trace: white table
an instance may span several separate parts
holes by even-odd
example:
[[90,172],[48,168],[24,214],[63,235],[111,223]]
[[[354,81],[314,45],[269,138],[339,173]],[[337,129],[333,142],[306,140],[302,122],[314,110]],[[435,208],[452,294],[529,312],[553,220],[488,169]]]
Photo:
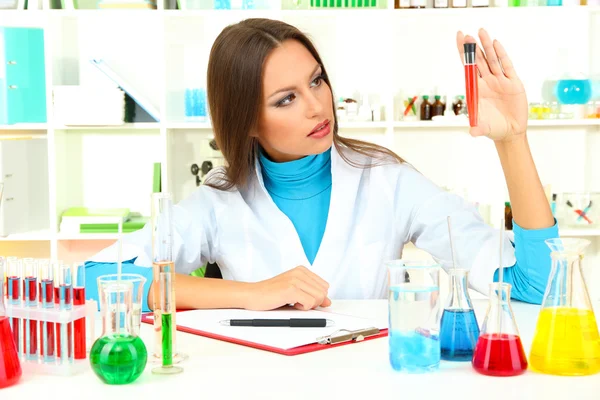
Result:
[[[470,363],[452,363],[443,361],[438,372],[419,375],[409,375],[393,371],[389,364],[387,337],[290,357],[179,332],[177,346],[191,356],[182,366],[186,369],[182,374],[173,376],[152,376],[149,363],[144,373],[136,382],[123,386],[104,385],[90,370],[73,377],[54,377],[35,375],[24,376],[18,385],[0,391],[0,400],[38,398],[40,392],[46,393],[50,399],[168,399],[341,399],[500,399],[504,400],[513,399],[600,399],[600,374],[586,377],[567,377],[549,376],[528,371],[522,376],[506,378],[482,376],[473,370]],[[513,307],[525,349],[528,355],[539,307],[513,301]],[[365,301],[336,301],[331,309],[360,316],[387,316],[387,303],[383,300]],[[487,300],[475,300],[475,308],[479,323],[483,322]],[[142,323],[142,337],[151,347],[153,343],[150,326]]]

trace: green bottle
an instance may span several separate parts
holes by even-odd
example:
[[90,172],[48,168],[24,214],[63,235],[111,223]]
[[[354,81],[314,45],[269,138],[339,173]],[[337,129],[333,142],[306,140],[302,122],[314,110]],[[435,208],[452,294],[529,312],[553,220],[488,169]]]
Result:
[[136,380],[143,372],[147,362],[147,349],[142,339],[133,334],[131,327],[133,314],[132,301],[133,283],[125,280],[103,280],[100,276],[99,283],[99,291],[103,324],[103,335],[95,341],[90,352],[90,363],[93,371],[104,383],[118,385],[127,384]]

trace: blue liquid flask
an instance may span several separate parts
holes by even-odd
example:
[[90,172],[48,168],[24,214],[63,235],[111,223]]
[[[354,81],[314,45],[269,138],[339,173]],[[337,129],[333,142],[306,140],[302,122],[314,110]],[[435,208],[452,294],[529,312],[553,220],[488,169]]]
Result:
[[590,79],[580,78],[565,78],[558,81],[555,89],[556,93],[555,93],[558,100],[561,104],[585,104],[592,98],[592,87]]
[[440,333],[441,359],[449,361],[471,361],[480,333],[479,327],[467,289],[467,285],[468,271],[464,269],[453,268],[449,270],[450,290],[446,306],[442,315]]

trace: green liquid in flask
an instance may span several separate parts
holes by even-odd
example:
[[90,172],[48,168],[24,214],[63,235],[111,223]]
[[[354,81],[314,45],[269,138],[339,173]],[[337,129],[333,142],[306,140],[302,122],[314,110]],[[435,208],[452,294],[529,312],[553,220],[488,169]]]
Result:
[[90,362],[93,370],[100,379],[108,384],[127,384],[136,380],[143,372],[147,362],[147,352],[146,347],[143,342],[139,337],[130,335],[116,334],[118,335],[110,335],[99,338],[93,345],[90,352]]
[[163,313],[161,317],[161,321],[162,323],[161,327],[162,331],[162,366],[171,366],[173,363],[173,356],[172,349],[173,351],[172,342],[172,315]]

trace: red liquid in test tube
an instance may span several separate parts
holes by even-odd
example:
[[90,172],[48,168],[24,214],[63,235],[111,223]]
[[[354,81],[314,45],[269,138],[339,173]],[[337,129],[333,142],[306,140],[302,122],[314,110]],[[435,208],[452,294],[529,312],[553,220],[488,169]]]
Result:
[[467,109],[469,117],[469,123],[472,128],[478,125],[478,72],[476,62],[476,43],[465,43],[464,48],[465,66],[464,64],[465,72],[466,98],[467,102]]
[[[86,359],[86,322],[85,318],[81,318],[73,322],[74,334],[74,359]],[[73,305],[85,305],[85,288],[77,287],[73,289]]]
[[[55,347],[54,342],[55,338],[54,329],[54,323],[48,322],[40,321],[40,334],[43,340],[40,340],[40,352],[44,357],[46,361],[52,360],[55,355]],[[40,302],[44,308],[54,308],[54,292],[53,279],[45,279],[41,279],[39,283],[39,298]],[[39,276],[43,278],[43,274]]]
[[[25,320],[24,330],[28,331],[28,335],[24,335],[23,340],[23,347],[27,355],[34,358],[37,357],[37,323],[33,320]],[[23,282],[24,304],[26,305],[35,307],[37,302],[37,280],[35,276],[26,276]]]

